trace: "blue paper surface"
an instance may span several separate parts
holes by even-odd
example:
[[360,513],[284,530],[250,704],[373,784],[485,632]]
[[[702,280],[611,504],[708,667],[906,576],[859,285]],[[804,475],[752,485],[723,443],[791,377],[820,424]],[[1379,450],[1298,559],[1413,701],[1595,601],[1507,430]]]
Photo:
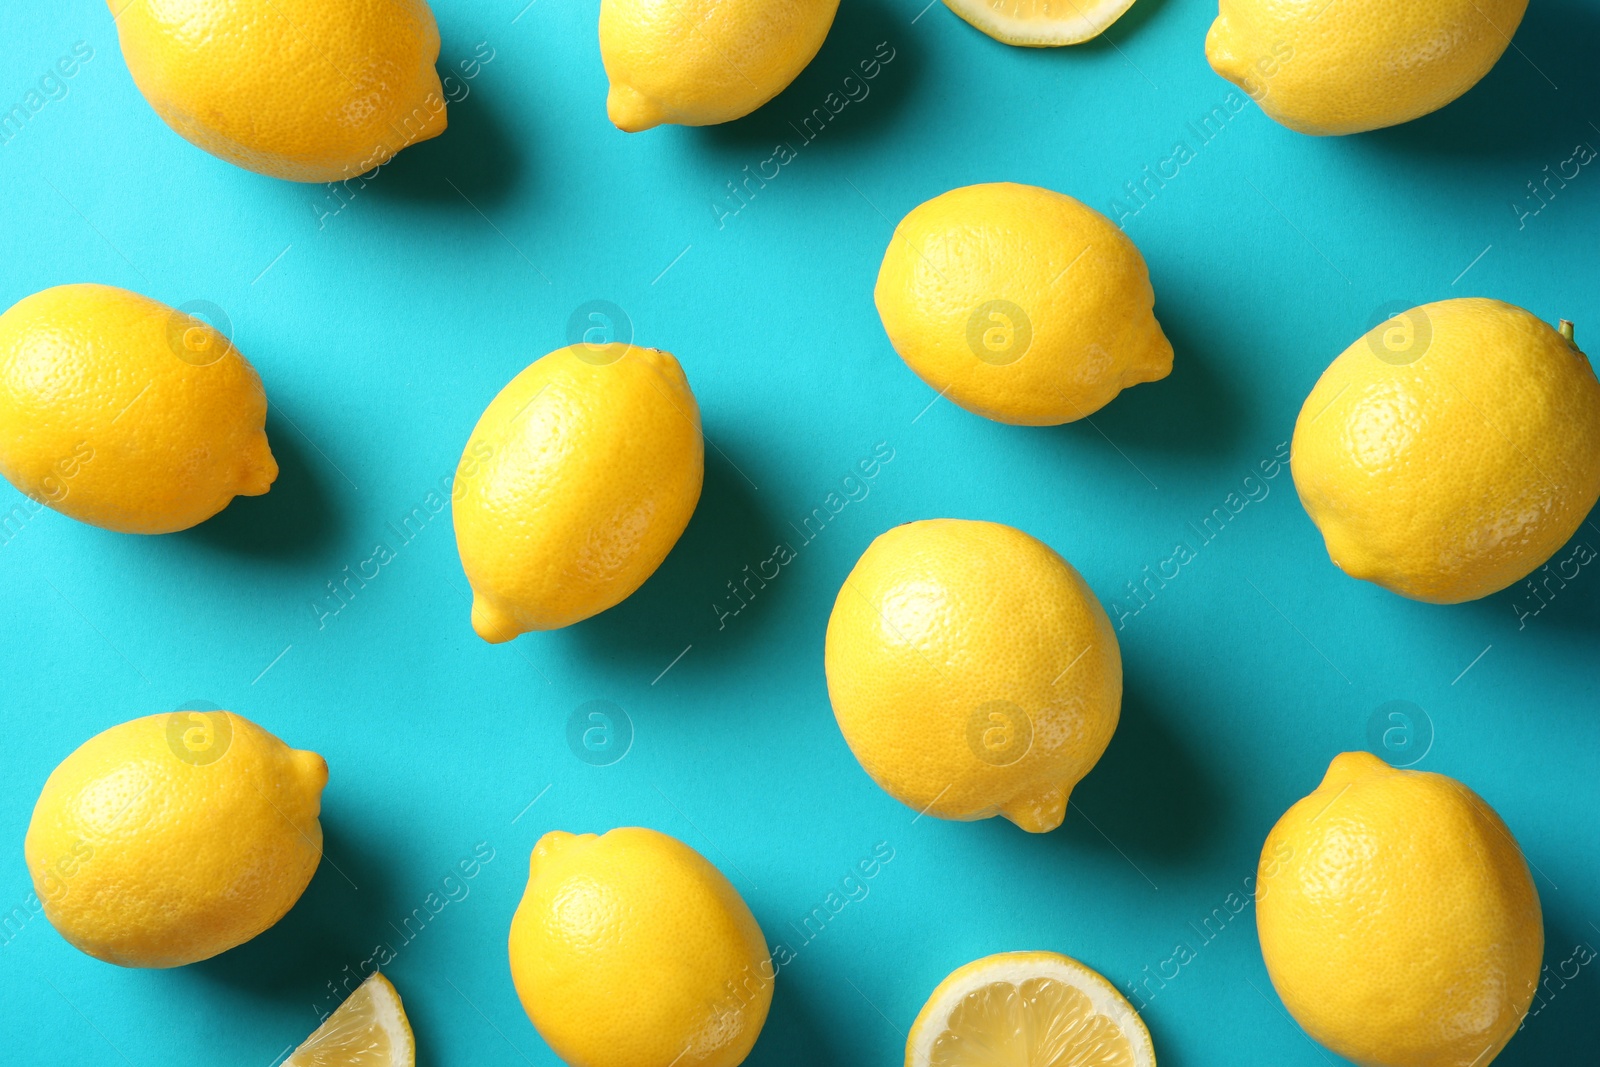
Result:
[[[504,941],[538,835],[643,824],[681,837],[729,874],[773,942],[792,949],[752,1065],[896,1063],[915,1012],[946,972],[982,954],[1025,947],[1063,951],[1099,970],[1141,1004],[1163,1066],[1334,1063],[1285,1016],[1262,966],[1247,895],[1265,833],[1340,751],[1365,747],[1462,779],[1497,808],[1525,848],[1543,901],[1551,980],[1499,1064],[1573,1063],[1590,1054],[1600,978],[1571,960],[1600,939],[1596,674],[1600,579],[1590,566],[1538,601],[1523,586],[1456,608],[1414,604],[1339,573],[1283,471],[1262,477],[1324,366],[1384,312],[1447,296],[1490,295],[1578,325],[1579,343],[1600,344],[1600,171],[1571,161],[1600,140],[1600,12],[1582,0],[1535,0],[1512,48],[1477,88],[1437,115],[1367,136],[1314,140],[1279,127],[1206,65],[1201,48],[1215,8],[1199,0],[1144,0],[1095,43],[1050,52],[1005,48],[927,0],[845,0],[824,50],[789,90],[749,118],[721,127],[622,134],[606,122],[594,0],[440,0],[451,126],[350,191],[275,181],[224,165],[172,134],[134,89],[104,3],[69,0],[0,10],[0,105],[44,101],[0,141],[0,307],[53,284],[93,280],[216,309],[265,380],[279,483],[189,533],[140,539],[78,525],[1,486],[5,772],[0,789],[0,995],[5,1063],[270,1064],[305,1036],[382,944],[428,1064],[556,1064],[515,1000]],[[1006,521],[1044,539],[1073,562],[1119,622],[1127,692],[1119,732],[1054,834],[917,817],[866,778],[833,724],[822,669],[823,628],[840,581],[872,538],[893,524],[937,515]],[[39,786],[61,758],[102,728],[199,700],[234,710],[329,760],[325,861],[303,899],[279,925],[238,950],[174,972],[124,971],[79,954],[31,911],[21,843]],[[700,401],[709,442],[704,499],[680,544],[639,594],[593,621],[493,648],[473,636],[448,513],[428,510],[483,407],[519,369],[567,340],[569,320],[593,300],[620,308],[638,341],[676,353]],[[872,282],[894,224],[915,205],[954,186],[997,179],[1039,183],[1119,218],[1146,257],[1176,365],[1170,379],[1133,388],[1090,420],[1050,430],[995,425],[940,400],[893,355],[872,306]],[[729,589],[785,540],[798,554],[735,614]],[[394,555],[342,602],[329,595],[383,543]],[[793,528],[833,493],[849,501],[802,545]],[[843,482],[875,450],[893,453],[863,492]],[[1195,550],[1173,579],[1142,586],[1182,542]],[[844,883],[858,861],[890,853],[872,881]],[[70,78],[47,77],[76,47],[93,51]],[[475,879],[445,882],[460,860],[488,853]]]

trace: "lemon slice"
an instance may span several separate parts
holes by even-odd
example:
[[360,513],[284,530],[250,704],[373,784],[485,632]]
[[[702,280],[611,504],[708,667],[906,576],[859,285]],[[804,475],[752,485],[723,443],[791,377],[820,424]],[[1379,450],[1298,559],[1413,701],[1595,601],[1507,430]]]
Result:
[[905,1067],[1155,1067],[1155,1058],[1149,1034],[1135,1010],[1106,979],[1071,958],[1048,952],[1012,952],[988,956],[957,969],[938,986],[915,1021],[907,1043]]
[[1081,43],[1100,35],[1132,6],[1133,0],[944,0],[945,4],[961,18],[988,36],[1007,44],[1026,47],[1051,47]]
[[376,971],[310,1035],[285,1062],[281,1067],[336,1067],[343,1064],[361,1067],[415,1067],[415,1048],[413,1035],[399,996],[393,985]]

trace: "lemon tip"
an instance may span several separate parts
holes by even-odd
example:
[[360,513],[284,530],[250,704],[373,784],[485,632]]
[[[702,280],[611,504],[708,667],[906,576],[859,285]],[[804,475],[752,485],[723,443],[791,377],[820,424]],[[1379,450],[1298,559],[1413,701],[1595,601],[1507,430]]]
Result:
[[607,115],[611,122],[624,132],[632,133],[641,132],[661,124],[667,117],[657,104],[632,87],[622,83],[612,83],[607,98]]
[[480,595],[474,595],[471,612],[471,625],[479,637],[491,644],[497,644],[509,641],[520,635],[523,631],[513,616]]
[[1030,833],[1047,833],[1059,827],[1064,820],[1071,786],[1052,786],[1039,787],[1019,795],[1002,806],[999,813],[1020,828]]

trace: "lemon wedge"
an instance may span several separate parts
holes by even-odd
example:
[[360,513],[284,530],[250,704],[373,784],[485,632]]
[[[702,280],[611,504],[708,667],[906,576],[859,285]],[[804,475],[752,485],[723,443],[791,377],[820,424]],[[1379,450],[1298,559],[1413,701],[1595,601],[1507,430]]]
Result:
[[945,4],[961,18],[985,34],[1006,44],[1025,47],[1053,47],[1081,43],[1100,35],[1132,6],[1133,0],[944,0]]
[[1049,952],[1011,952],[988,956],[957,969],[938,986],[915,1020],[907,1044],[905,1067],[1155,1067],[1155,1057],[1148,1031],[1133,1008],[1105,978],[1069,957]]
[[281,1067],[337,1067],[343,1065],[358,1067],[415,1067],[415,1047],[413,1035],[398,993],[388,979],[375,972],[294,1051]]

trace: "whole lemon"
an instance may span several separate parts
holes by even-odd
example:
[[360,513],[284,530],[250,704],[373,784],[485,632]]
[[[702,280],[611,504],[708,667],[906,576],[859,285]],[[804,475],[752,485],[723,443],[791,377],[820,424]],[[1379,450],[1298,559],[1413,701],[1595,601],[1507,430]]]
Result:
[[834,713],[847,743],[868,774],[891,795],[916,811],[948,819],[973,820],[1002,815],[1028,832],[1049,832],[1063,821],[1070,791],[1097,763],[1118,723],[1122,686],[1120,650],[1108,616],[1079,574],[1047,545],[1016,529],[993,522],[939,519],[904,524],[882,534],[869,546],[845,581],[830,615],[825,644],[826,679]]
[[193,963],[233,948],[274,925],[301,896],[321,860],[320,794],[327,780],[327,763],[316,753],[292,749],[247,718],[224,711],[181,711],[138,718],[106,730],[84,743],[51,773],[34,808],[25,843],[26,861],[46,917],[65,939],[90,956],[121,966],[163,968]]
[[606,113],[615,126],[627,132],[638,132],[665,123],[698,126],[723,123],[749,114],[785,89],[818,52],[834,19],[839,0],[795,0],[781,5],[748,0],[601,0],[599,24],[600,53],[610,84]]
[[729,880],[697,852],[671,836],[643,828],[618,828],[600,836],[557,831],[544,834],[532,852],[528,885],[512,921],[508,945],[513,982],[529,1018],[556,1054],[571,1067],[733,1067],[746,1059],[766,1020],[776,975],[756,920]]
[[1291,468],[1300,500],[1324,537],[1330,557],[1345,572],[1413,599],[1450,604],[1485,597],[1534,571],[1571,537],[1600,497],[1600,384],[1587,358],[1563,335],[1525,310],[1491,299],[1463,298],[1422,305],[1383,322],[1345,350],[1324,372],[1301,409],[1292,439]]
[[1440,774],[1393,769],[1369,752],[1350,752],[1334,757],[1318,789],[1291,807],[1269,834],[1262,853],[1256,893],[1258,933],[1268,973],[1284,1004],[1314,1040],[1363,1067],[1486,1067],[1518,1029],[1539,982],[1543,944],[1541,908],[1526,862],[1505,824],[1481,798],[1457,780]]
[[329,182],[356,177],[388,161],[404,147],[440,134],[446,127],[446,106],[435,64],[441,41],[431,8],[422,0],[110,0],[123,56],[136,85],[159,116],[180,135],[203,150],[247,170],[298,182]]
[[1105,217],[1071,197],[1027,184],[994,183],[960,187],[917,206],[898,225],[878,273],[874,299],[890,342],[907,365],[930,386],[968,410],[1000,422],[1028,425],[1055,425],[1080,419],[1100,409],[1128,385],[1161,379],[1171,372],[1173,350],[1153,314],[1154,297],[1145,262],[1133,242]]
[[167,533],[192,527],[222,510],[236,496],[265,494],[279,473],[264,431],[267,404],[258,373],[225,336],[197,318],[136,293],[104,285],[78,284],[51,288],[21,300],[0,317],[0,473],[21,492],[77,520],[124,533]]
[[599,613],[628,597],[656,570],[684,530],[697,504],[704,477],[704,448],[698,407],[679,363],[666,352],[623,344],[580,344],[552,352],[526,368],[498,394],[481,416],[466,446],[454,481],[454,526],[463,566],[474,593],[471,625],[485,641],[504,642],[525,631],[561,628]]
[[1441,108],[1469,90],[1493,67],[1511,40],[1527,6],[1527,0],[1417,0],[1403,4],[1384,0],[1220,0],[1219,13],[1205,40],[1205,55],[1215,72],[1243,88],[1269,117],[1293,130],[1314,135],[1350,134],[1406,122]]

